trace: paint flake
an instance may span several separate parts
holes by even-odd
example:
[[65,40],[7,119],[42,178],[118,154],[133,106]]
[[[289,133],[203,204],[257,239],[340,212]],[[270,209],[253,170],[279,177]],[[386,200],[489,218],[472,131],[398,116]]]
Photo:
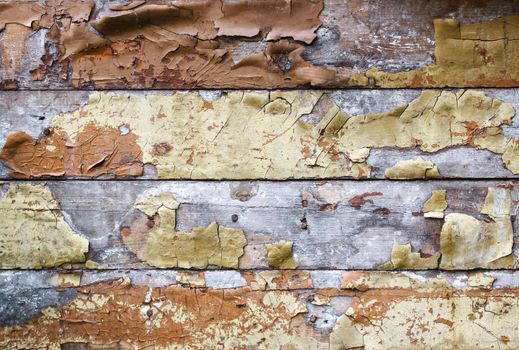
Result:
[[42,185],[23,184],[17,185],[12,184],[0,201],[0,258],[0,269],[37,269],[57,267],[63,264],[84,262],[88,251],[89,243],[86,238],[76,233],[64,219],[59,206],[49,189]]

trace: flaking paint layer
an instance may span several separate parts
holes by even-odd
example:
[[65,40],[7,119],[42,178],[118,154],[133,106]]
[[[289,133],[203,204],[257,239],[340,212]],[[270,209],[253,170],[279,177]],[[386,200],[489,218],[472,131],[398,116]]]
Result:
[[[518,173],[517,161],[519,154],[515,139],[504,135],[503,126],[511,124],[514,113],[512,106],[478,91],[425,91],[409,104],[381,114],[350,116],[334,105],[325,112],[317,125],[306,122],[300,118],[312,112],[320,100],[327,97],[324,91],[299,91],[245,92],[233,91],[212,102],[205,101],[197,92],[183,93],[179,92],[169,95],[133,95],[113,93],[92,93],[87,105],[71,113],[64,113],[52,118],[52,132],[35,140],[21,132],[10,133],[0,157],[11,170],[10,175],[16,177],[64,176],[140,176],[144,164],[151,164],[156,167],[159,178],[182,179],[279,179],[300,178],[369,177],[371,169],[367,157],[370,149],[383,147],[416,148],[424,152],[436,152],[450,147],[463,146],[487,150],[502,155],[504,164],[511,172]],[[438,169],[431,163],[420,158],[414,160],[405,160],[385,171],[388,178],[435,178],[439,176]]]
[[163,268],[169,268],[174,267],[204,269],[211,265],[227,268],[239,268],[239,259],[243,254],[247,241],[242,230],[224,227],[214,223],[206,227],[194,227],[191,232],[182,232],[176,231],[176,210],[180,205],[170,193],[161,193],[159,194],[146,196],[138,200],[134,206],[137,211],[146,215],[135,215],[135,212],[130,213],[128,224],[122,224],[120,231],[123,242],[129,250],[136,254],[138,258],[152,266]]
[[0,201],[0,260],[0,269],[36,269],[57,267],[66,263],[77,263],[85,261],[89,245],[88,240],[74,231],[63,218],[59,205],[47,188],[42,185],[23,184],[17,185],[12,184]]
[[512,253],[513,241],[513,230],[511,218],[512,206],[512,200],[510,188],[489,188],[481,213],[489,216],[490,220],[481,220],[469,215],[458,213],[452,213],[447,215],[441,231],[440,240],[440,247],[442,255],[440,268],[449,270],[454,269],[499,268],[512,267],[515,259]]

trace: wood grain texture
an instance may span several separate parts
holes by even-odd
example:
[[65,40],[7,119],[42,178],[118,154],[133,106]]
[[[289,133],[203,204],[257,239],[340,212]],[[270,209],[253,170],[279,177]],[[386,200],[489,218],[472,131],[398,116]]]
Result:
[[[146,240],[130,244],[123,239],[124,227],[136,230],[157,225],[160,221],[155,217],[155,224],[148,225],[146,215],[133,208],[137,199],[151,194],[166,193],[172,194],[180,205],[176,212],[176,226],[165,226],[171,236],[174,231],[189,232],[195,227],[205,227],[214,222],[225,227],[243,230],[247,241],[243,255],[239,260],[240,269],[268,269],[266,244],[285,240],[293,242],[293,255],[300,269],[381,269],[381,265],[391,260],[391,251],[395,244],[411,244],[413,252],[422,252],[426,257],[440,250],[440,233],[444,220],[425,218],[422,212],[423,205],[431,196],[433,190],[445,190],[448,206],[444,214],[458,213],[466,214],[479,220],[487,220],[488,216],[481,213],[489,187],[510,186],[513,201],[512,214],[512,229],[516,240],[518,228],[516,219],[518,192],[516,182],[462,181],[425,181],[405,182],[371,181],[354,182],[350,181],[308,182],[215,182],[100,181],[94,182],[70,181],[50,182],[46,184],[60,205],[65,220],[75,231],[89,239],[90,249],[87,258],[109,269],[122,269],[126,268],[147,269],[153,268],[131,252],[146,248]],[[3,184],[3,191],[17,182]],[[518,254],[516,245],[513,251]]]
[[518,87],[518,82],[517,16],[517,1],[496,0],[475,2],[464,0],[436,1],[338,1],[334,0],[298,1],[266,0],[257,6],[254,2],[209,0],[202,2],[176,1],[149,1],[123,11],[117,8],[118,2],[84,0],[75,5],[71,2],[23,2],[16,6],[13,1],[2,2],[0,9],[2,70],[1,79],[3,89],[52,89],[89,88],[115,89],[194,88],[290,88],[306,86],[337,87]]
[[[519,119],[514,115],[519,106],[516,89],[450,92],[422,92],[411,90],[348,90],[324,92],[318,91],[246,92],[206,91],[189,93],[174,91],[100,94],[88,92],[0,92],[0,109],[3,119],[0,129],[0,145],[3,146],[1,176],[46,178],[54,176],[70,178],[84,177],[93,178],[122,177],[176,179],[275,179],[306,178],[384,178],[384,172],[398,162],[421,157],[437,166],[443,178],[516,178],[515,156],[507,150],[519,137]],[[413,110],[424,115],[417,124],[392,124],[395,116],[403,120],[405,114]],[[361,130],[363,116],[376,114],[384,124],[368,124]],[[455,96],[474,96],[457,104]],[[341,118],[350,118],[346,127],[339,126]],[[356,159],[358,151],[368,151],[363,157]],[[492,117],[496,112],[502,119]]]

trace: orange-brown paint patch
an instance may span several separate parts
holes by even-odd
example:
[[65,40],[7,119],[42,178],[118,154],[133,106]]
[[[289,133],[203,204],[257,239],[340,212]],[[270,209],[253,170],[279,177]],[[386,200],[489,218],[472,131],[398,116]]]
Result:
[[312,344],[317,344],[318,334],[302,321],[302,314],[307,311],[303,303],[293,292],[277,292],[253,291],[249,288],[241,288],[230,290],[217,290],[209,288],[197,289],[174,286],[160,288],[132,285],[125,279],[77,288],[81,295],[70,303],[61,307],[45,311],[44,315],[31,321],[27,325],[0,328],[0,345],[15,345],[19,347],[57,347],[61,344],[72,342],[77,343],[87,343],[92,346],[114,346],[126,344],[132,347],[141,348],[155,346],[188,346],[195,349],[205,349],[223,346],[230,348],[254,347],[267,344],[299,342],[305,339]]
[[114,175],[118,177],[127,177],[140,176],[142,172],[142,153],[136,141],[136,135],[131,133],[121,135],[118,129],[105,127],[101,128],[89,124],[84,130],[77,134],[73,141],[63,133],[55,133],[49,129],[45,129],[43,135],[36,140],[22,131],[10,133],[0,154],[0,158],[11,169],[10,176],[16,178],[27,178],[47,176],[79,176],[96,177],[102,175]]

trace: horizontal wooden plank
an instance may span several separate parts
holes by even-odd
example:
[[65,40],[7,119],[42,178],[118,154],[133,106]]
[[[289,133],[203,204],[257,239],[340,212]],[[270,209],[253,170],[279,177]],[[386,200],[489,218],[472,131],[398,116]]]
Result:
[[[265,269],[270,266],[281,266],[291,258],[299,269],[431,269],[516,268],[518,223],[515,219],[519,197],[518,182],[472,181],[441,181],[392,182],[386,181],[271,182],[81,181],[48,181],[45,186],[20,182],[4,182],[0,207],[4,219],[0,226],[2,248],[0,258],[1,268],[35,268],[60,266],[79,268],[128,269],[172,268],[213,269]],[[278,247],[277,263],[267,245],[288,241],[293,247]],[[430,201],[434,191],[445,190],[445,218],[440,200]],[[85,237],[90,245],[86,249]]]
[[438,91],[395,90],[287,91],[219,91],[181,92],[177,91],[100,93],[96,92],[0,92],[0,144],[3,148],[0,154],[0,175],[21,178],[92,178],[231,179],[388,178],[404,179],[436,177],[453,178],[515,178],[519,172],[519,120],[514,116],[519,107],[518,91],[514,89]]
[[[352,271],[289,271],[281,277],[280,271],[262,271],[274,274],[261,276],[246,272],[214,271],[197,278],[197,285],[182,284],[182,271],[125,271],[110,273],[85,271],[81,274],[30,271],[24,272],[0,272],[0,346],[7,349],[22,348],[71,348],[186,347],[194,349],[247,347],[251,348],[346,349],[429,348],[443,348],[514,349],[519,340],[515,321],[518,316],[518,272],[401,273]],[[235,286],[223,285],[224,280],[238,281]],[[216,285],[209,275],[217,275]],[[471,338],[460,335],[460,329]],[[323,284],[323,276],[329,277]]]
[[291,88],[301,86],[342,87],[517,87],[519,79],[518,21],[516,1],[494,0],[479,2],[456,0],[438,2],[407,0],[403,1],[281,0],[265,0],[260,3],[243,0],[170,1],[160,0],[141,1],[127,8],[124,1],[100,1],[86,0],[79,2],[69,0],[59,2],[7,1],[0,3],[0,56],[2,61],[0,79],[2,88],[59,89],[82,88],[122,89],[187,88]]

